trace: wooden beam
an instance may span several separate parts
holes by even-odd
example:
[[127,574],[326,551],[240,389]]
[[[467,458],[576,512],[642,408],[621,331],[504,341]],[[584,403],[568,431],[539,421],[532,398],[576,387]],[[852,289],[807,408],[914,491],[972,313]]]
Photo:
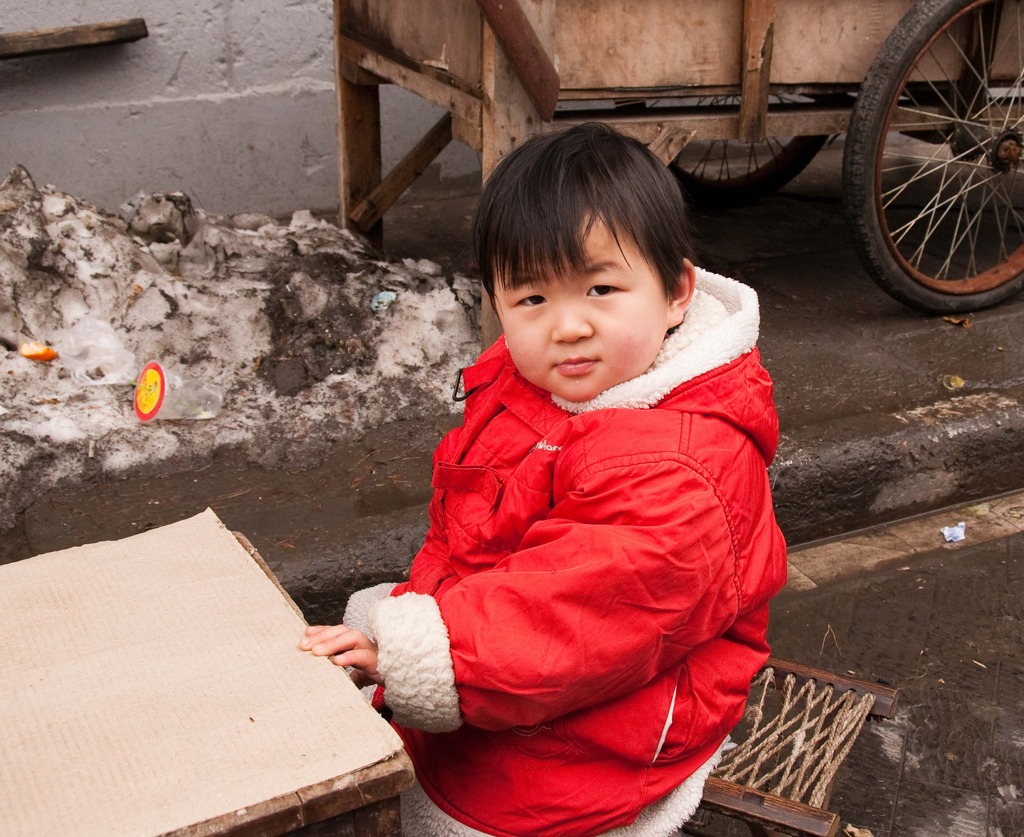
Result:
[[773,794],[769,794],[712,776],[706,780],[701,805],[766,828],[769,833],[779,832],[796,835],[809,835],[813,837],[833,837],[837,834],[840,822],[839,816],[833,812],[817,808]]
[[898,701],[899,690],[886,685],[857,678],[842,676],[830,671],[777,658],[770,657],[764,666],[774,668],[776,675],[776,684],[781,683],[781,678],[790,673],[796,676],[798,684],[812,679],[816,682],[825,685],[832,685],[835,692],[852,691],[858,694],[874,694],[875,700],[870,715],[876,718],[887,719],[894,717]]
[[[667,127],[692,131],[694,141],[704,140],[737,139],[739,135],[739,116],[735,110],[717,110],[713,108],[656,108],[639,115],[623,116],[610,109],[578,110],[559,112],[554,124],[559,128],[590,121],[600,121],[650,143],[655,134]],[[803,135],[828,135],[842,133],[847,130],[851,109],[847,107],[810,106],[791,109],[770,110],[766,121],[767,136],[788,137]]]
[[108,22],[49,29],[41,29],[18,33],[0,34],[0,59],[19,58],[136,41],[149,35],[144,19],[135,18]]
[[[443,71],[414,62],[406,57],[395,54],[385,54],[379,46],[373,48],[345,34],[338,33],[335,39],[338,60],[347,64],[353,64],[367,71],[377,78],[396,84],[409,91],[450,111],[458,121],[468,126],[473,126],[473,130],[464,133],[468,139],[478,134],[482,116],[481,90],[471,89]],[[480,144],[470,146],[479,151]],[[351,79],[351,70],[346,70],[347,75]]]
[[743,43],[739,136],[740,141],[751,143],[761,142],[765,140],[771,60],[773,47],[776,0],[744,0],[742,35]]
[[502,47],[518,79],[544,121],[551,122],[559,96],[560,82],[558,73],[533,27],[523,11],[518,0],[477,0],[477,4],[483,13],[495,37]]
[[372,229],[381,219],[388,209],[452,140],[452,115],[446,113],[417,144],[367,196],[349,213],[348,218],[361,230]]

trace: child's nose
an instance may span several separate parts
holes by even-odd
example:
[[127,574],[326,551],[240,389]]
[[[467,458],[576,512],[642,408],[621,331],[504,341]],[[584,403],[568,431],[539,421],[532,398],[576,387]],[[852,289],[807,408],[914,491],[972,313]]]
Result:
[[572,342],[592,335],[593,329],[589,319],[576,305],[560,305],[557,309],[553,326],[553,336],[556,342]]

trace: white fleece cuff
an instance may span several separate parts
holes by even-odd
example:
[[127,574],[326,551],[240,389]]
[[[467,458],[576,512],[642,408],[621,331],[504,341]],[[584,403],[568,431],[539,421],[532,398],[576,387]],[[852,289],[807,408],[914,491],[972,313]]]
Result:
[[448,632],[436,602],[431,596],[411,593],[379,600],[370,609],[369,624],[378,644],[378,669],[385,683],[385,699],[397,723],[430,732],[453,731],[462,725],[456,688]]
[[375,638],[369,625],[369,611],[373,604],[389,596],[396,585],[395,583],[384,583],[359,590],[351,594],[346,605],[342,622],[347,627],[361,632],[373,641]]

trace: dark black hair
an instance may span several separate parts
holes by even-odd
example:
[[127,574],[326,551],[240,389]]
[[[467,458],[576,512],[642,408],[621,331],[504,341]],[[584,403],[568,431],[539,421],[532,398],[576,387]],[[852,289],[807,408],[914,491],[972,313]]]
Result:
[[685,258],[694,258],[687,214],[679,184],[670,171],[645,145],[600,123],[587,123],[561,131],[536,135],[519,145],[498,163],[483,188],[474,219],[474,250],[485,290],[492,298],[496,283],[512,289],[544,275],[563,276],[568,270],[584,268],[584,242],[591,225],[600,219],[618,241],[630,240],[659,275],[668,297],[677,287]]

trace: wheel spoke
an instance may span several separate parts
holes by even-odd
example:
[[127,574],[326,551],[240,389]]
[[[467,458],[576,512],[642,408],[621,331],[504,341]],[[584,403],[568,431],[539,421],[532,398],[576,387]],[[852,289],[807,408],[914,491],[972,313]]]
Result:
[[[963,241],[969,239],[967,275],[975,275],[979,272],[977,267],[976,256],[978,248],[978,235],[985,208],[992,198],[993,190],[989,188],[979,207],[974,211],[973,216],[966,200],[959,201],[959,210],[956,225],[953,232],[946,259],[935,273],[941,278],[950,278],[950,272],[953,258]],[[961,220],[966,220],[963,232],[960,231]],[[988,184],[979,184],[983,186]]]
[[958,195],[954,194],[943,199],[943,190],[946,180],[948,169],[944,167],[940,169],[941,181],[934,193],[926,202],[921,211],[902,226],[892,231],[892,237],[895,244],[899,245],[904,239],[917,225],[919,220],[928,219],[928,223],[924,235],[925,243],[929,235],[929,230],[933,228],[937,211],[944,210],[940,220],[949,212]]
[[[782,186],[803,169],[825,142],[827,137],[818,136],[770,137],[759,143],[748,143],[733,139],[692,140],[673,161],[672,167],[688,195],[695,203],[709,207],[733,206],[749,202]],[[696,97],[696,107],[739,108],[739,96]],[[809,101],[806,97],[795,97],[772,94],[770,100],[772,104],[793,99]]]
[[[944,32],[946,42],[951,44],[955,52],[961,57],[964,69],[970,73],[972,80],[976,82],[971,102],[964,100],[965,107],[963,113],[964,118],[969,118],[973,111],[971,106],[981,92],[987,89],[988,85],[987,72],[979,72],[973,60],[964,50],[959,39],[954,37],[951,27]],[[975,25],[971,28],[979,32],[978,38],[982,54],[981,58],[984,66],[991,66],[985,58],[985,40],[983,36],[983,25],[980,14],[973,14]],[[961,89],[954,84],[954,89],[962,94]],[[938,61],[933,55],[933,60]],[[954,82],[950,77],[949,82]]]
[[[920,268],[926,255],[937,257],[932,241],[943,247],[937,236],[946,235],[948,239],[948,255],[936,273],[947,278],[951,260],[968,242],[969,268],[978,274],[977,256],[982,246],[980,236],[986,213],[993,218],[995,224],[989,224],[998,238],[998,250],[1002,258],[1008,257],[1007,238],[1012,219],[1021,239],[1021,216],[1015,209],[1004,178],[992,173],[986,174],[982,166],[955,171],[944,169],[940,170],[940,182],[931,197],[919,211],[900,225],[891,229],[892,242],[899,248],[911,233],[921,237],[906,258],[915,268]],[[951,233],[942,234],[939,228],[955,208],[957,216]],[[1000,214],[999,207],[1006,207]]]
[[[958,213],[953,231],[949,235],[949,243],[945,259],[933,273],[940,278],[948,278],[953,258],[963,250],[964,241],[968,242],[966,275],[976,275],[983,270],[977,265],[977,257],[983,244],[979,239],[987,212],[996,222],[986,226],[998,235],[998,249],[1001,261],[1010,255],[1006,239],[1011,217],[1019,240],[1024,240],[1020,214],[1013,205],[1012,196],[1007,193],[1005,179],[998,175],[993,174],[982,179],[962,178],[953,191],[943,194],[945,188],[952,180],[946,180],[918,214],[893,232],[893,243],[900,245],[908,234],[923,220],[928,220],[917,247],[905,258],[916,268],[920,268],[925,257],[932,259],[939,258],[937,249],[927,249],[935,235],[940,234],[938,228],[955,207]],[[980,197],[974,209],[970,205],[970,197],[976,194]]]
[[[916,163],[921,163],[915,175],[906,178],[897,188],[882,192],[882,204],[884,209],[900,196],[911,186],[939,172],[945,171],[952,162],[958,162],[958,158],[937,159],[937,155],[945,149],[941,146],[936,146],[931,157],[917,157],[899,153],[899,158]],[[900,169],[908,169],[916,167],[908,163],[897,166],[889,166],[882,169],[883,175],[896,172]],[[966,160],[963,164],[969,167],[975,165]]]

